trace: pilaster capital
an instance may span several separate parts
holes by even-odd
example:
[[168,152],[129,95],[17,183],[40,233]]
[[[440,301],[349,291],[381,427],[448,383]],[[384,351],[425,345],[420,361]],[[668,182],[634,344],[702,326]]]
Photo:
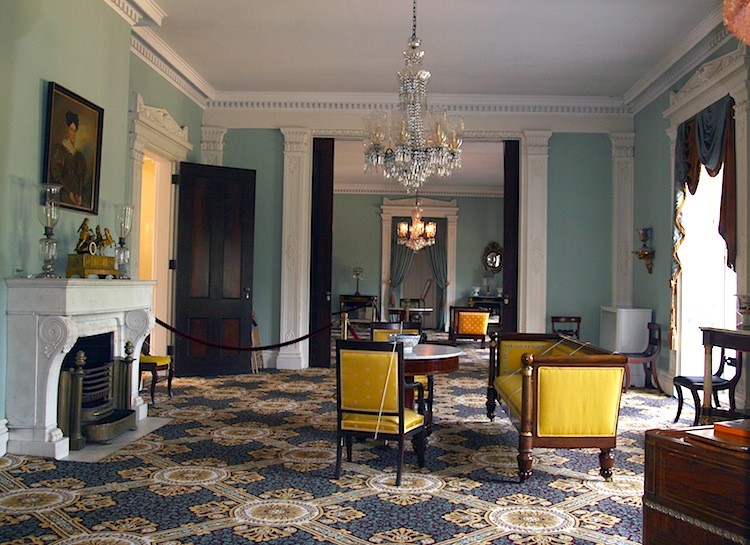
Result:
[[549,153],[548,141],[552,134],[552,131],[532,130],[523,131],[524,138],[526,145],[526,155],[540,155],[547,156]]
[[634,150],[635,132],[616,132],[609,134],[611,144],[612,158],[632,158],[634,155]]

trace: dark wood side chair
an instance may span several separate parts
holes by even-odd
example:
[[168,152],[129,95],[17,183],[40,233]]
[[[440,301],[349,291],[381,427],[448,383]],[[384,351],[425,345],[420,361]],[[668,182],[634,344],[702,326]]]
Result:
[[139,360],[139,370],[141,374],[146,372],[151,374],[150,392],[152,404],[155,407],[155,388],[157,383],[167,379],[167,390],[169,397],[173,397],[172,390],[172,382],[174,375],[174,370],[171,356],[150,355],[150,335],[144,342]]
[[661,325],[657,323],[651,322],[647,324],[648,330],[648,344],[644,352],[638,353],[625,353],[628,359],[626,370],[626,376],[623,391],[627,390],[630,384],[630,364],[642,364],[645,374],[645,382],[644,386],[647,388],[656,388],[661,390],[657,372],[657,363],[659,358],[662,341]]
[[560,334],[577,339],[580,339],[580,332],[581,316],[551,316],[552,329],[553,333]]
[[482,307],[468,307],[450,306],[450,315],[449,340],[454,343],[462,339],[478,340],[481,341],[481,348],[485,349],[489,322],[490,310]]
[[[724,354],[726,349],[722,348],[718,370],[712,375],[712,389],[714,402],[719,408],[718,390],[729,390],[729,402],[731,411],[736,411],[735,391],[741,376],[742,366],[742,353],[738,351],[736,357],[729,357]],[[674,384],[678,397],[678,407],[674,423],[678,422],[684,402],[682,390],[683,387],[690,390],[695,404],[695,413],[693,426],[698,426],[701,413],[702,404],[698,392],[703,390],[704,376],[683,376],[674,376]],[[735,368],[735,374],[730,380],[722,377],[727,366]]]
[[[340,479],[342,472],[342,450],[346,449],[347,461],[352,462],[353,438],[380,438],[397,442],[398,446],[397,471],[394,484],[400,487],[403,471],[406,440],[410,438],[417,457],[417,463],[420,468],[424,466],[425,443],[425,413],[423,389],[422,384],[405,382],[404,371],[403,344],[397,343],[395,348],[388,343],[378,342],[337,340],[336,353],[337,450],[335,476]],[[406,388],[417,392],[417,411],[405,406]]]

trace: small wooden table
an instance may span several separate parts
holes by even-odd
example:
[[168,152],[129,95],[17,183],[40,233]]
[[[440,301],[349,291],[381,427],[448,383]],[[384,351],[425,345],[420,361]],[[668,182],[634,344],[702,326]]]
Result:
[[[430,434],[433,420],[432,409],[434,394],[432,386],[434,375],[450,373],[459,369],[459,358],[463,353],[462,349],[456,346],[423,343],[415,345],[411,350],[404,350],[404,373],[409,381],[415,375],[426,375],[428,379],[429,400],[425,417],[425,425],[428,435]],[[408,390],[406,400],[406,405],[413,405],[413,391]]]
[[[731,330],[707,327],[700,327],[703,334],[704,356],[704,390],[701,413],[701,424],[710,424],[714,416],[720,415],[732,418],[749,417],[744,411],[736,413],[726,411],[712,407],[711,403],[712,395],[712,359],[713,347],[717,346],[735,350],[739,352],[750,352],[750,330]],[[737,365],[742,366],[744,357],[737,357]],[[738,374],[742,369],[738,369]]]

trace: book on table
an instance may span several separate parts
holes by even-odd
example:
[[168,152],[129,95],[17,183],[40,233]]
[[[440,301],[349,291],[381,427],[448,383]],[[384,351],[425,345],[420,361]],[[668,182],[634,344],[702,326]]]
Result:
[[741,440],[750,441],[750,419],[738,419],[740,420],[722,421],[714,422],[714,433],[724,437],[737,439]]

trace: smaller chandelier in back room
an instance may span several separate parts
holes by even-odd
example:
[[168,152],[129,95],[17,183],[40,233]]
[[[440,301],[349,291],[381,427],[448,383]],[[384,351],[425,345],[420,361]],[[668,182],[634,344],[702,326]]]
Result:
[[415,253],[424,248],[433,245],[435,241],[437,227],[435,222],[423,222],[421,215],[423,210],[419,199],[417,199],[415,206],[412,211],[411,220],[411,225],[407,222],[399,222],[397,228],[398,244],[403,245],[410,249]]
[[414,193],[431,175],[448,176],[461,166],[461,151],[464,123],[462,117],[448,115],[445,108],[427,108],[427,81],[431,74],[421,67],[423,52],[420,48],[420,41],[416,34],[416,0],[413,0],[412,35],[408,43],[408,49],[404,51],[405,69],[398,73],[399,83],[399,103],[397,108],[389,112],[375,111],[364,118],[365,173],[372,173],[381,171],[386,178],[395,178],[410,193]]

